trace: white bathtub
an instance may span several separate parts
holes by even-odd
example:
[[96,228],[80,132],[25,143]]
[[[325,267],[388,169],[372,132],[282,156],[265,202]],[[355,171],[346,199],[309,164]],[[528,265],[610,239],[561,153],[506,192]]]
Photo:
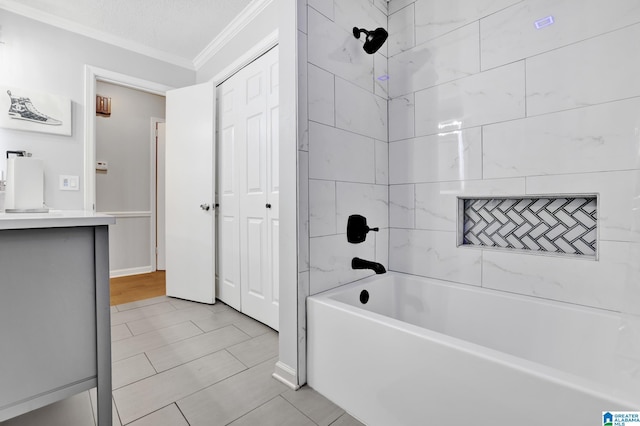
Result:
[[[308,384],[369,426],[434,425],[460,426],[529,425],[602,425],[602,411],[640,410],[640,381],[622,370],[617,350],[621,320],[618,314],[560,303],[394,273],[369,278],[309,298],[307,303],[308,369]],[[370,301],[364,305],[359,301],[361,291],[367,289]]]

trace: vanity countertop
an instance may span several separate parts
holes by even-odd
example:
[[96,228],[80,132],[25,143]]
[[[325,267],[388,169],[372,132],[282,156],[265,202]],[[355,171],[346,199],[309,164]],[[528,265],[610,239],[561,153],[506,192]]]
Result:
[[68,227],[91,226],[95,226],[115,224],[115,217],[90,211],[76,210],[51,210],[47,213],[12,213],[0,212],[0,230],[19,229],[52,228]]

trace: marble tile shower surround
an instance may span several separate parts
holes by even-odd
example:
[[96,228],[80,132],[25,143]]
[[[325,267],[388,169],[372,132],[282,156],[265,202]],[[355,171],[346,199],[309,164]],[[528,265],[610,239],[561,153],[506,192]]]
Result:
[[[380,27],[387,28],[387,0],[298,0],[298,142],[299,173],[298,196],[299,203],[298,244],[298,309],[299,327],[298,336],[299,378],[305,382],[306,345],[305,340],[306,296],[320,292],[370,275],[372,271],[351,269],[351,259],[356,256],[381,263],[386,267],[389,263],[389,231],[388,198],[389,189],[388,106],[389,87],[388,74],[388,42],[372,56],[363,51],[363,38],[356,40],[351,29],[355,26],[370,30]],[[379,226],[380,231],[370,233],[363,244],[348,244],[346,237],[346,221],[350,214],[361,214],[368,218],[369,226]]]
[[[605,309],[629,312],[629,298],[640,296],[631,283],[640,281],[640,262],[628,254],[640,251],[640,211],[636,207],[640,186],[640,62],[634,54],[636,41],[640,38],[640,2],[624,0],[611,3],[594,0],[391,0],[389,7],[389,154],[389,269],[402,272]],[[456,247],[457,198],[549,196],[556,194],[598,194],[598,257],[597,261]],[[536,30],[535,21],[552,15],[555,24]]]

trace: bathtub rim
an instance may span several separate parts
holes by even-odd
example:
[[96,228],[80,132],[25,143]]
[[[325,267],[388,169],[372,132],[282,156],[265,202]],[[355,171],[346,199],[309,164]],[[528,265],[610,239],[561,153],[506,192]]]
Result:
[[[389,277],[381,277],[374,275],[314,295],[308,296],[306,301],[308,313],[310,304],[317,303],[376,323],[380,325],[398,330],[421,338],[430,340],[449,348],[461,351],[471,355],[477,356],[487,361],[501,364],[508,368],[531,374],[537,377],[610,402],[616,404],[640,411],[640,404],[632,401],[627,393],[609,384],[600,382],[571,373],[537,362],[439,332],[364,309],[336,299],[331,296]],[[592,311],[606,315],[615,316],[620,313],[596,308],[570,304],[541,298],[528,297],[513,293],[491,290],[495,295],[504,297],[543,303],[549,302],[553,305],[559,304],[562,308]],[[486,289],[437,279],[422,277],[391,271],[390,275],[399,276],[440,285],[478,292]],[[311,328],[309,324],[310,318],[307,318],[307,331]],[[310,350],[307,350],[307,362],[309,362]],[[312,337],[307,338],[308,343]]]

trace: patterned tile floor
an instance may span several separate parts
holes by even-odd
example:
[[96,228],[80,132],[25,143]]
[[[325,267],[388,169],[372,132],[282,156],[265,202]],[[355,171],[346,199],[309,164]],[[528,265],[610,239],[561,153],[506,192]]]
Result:
[[[278,354],[278,334],[268,327],[221,303],[209,306],[163,296],[112,307],[113,409],[114,425],[149,426],[215,425],[251,426],[298,426],[349,426],[362,424],[312,389],[305,387],[295,392],[271,377]],[[95,389],[1,423],[2,426],[95,426]]]

